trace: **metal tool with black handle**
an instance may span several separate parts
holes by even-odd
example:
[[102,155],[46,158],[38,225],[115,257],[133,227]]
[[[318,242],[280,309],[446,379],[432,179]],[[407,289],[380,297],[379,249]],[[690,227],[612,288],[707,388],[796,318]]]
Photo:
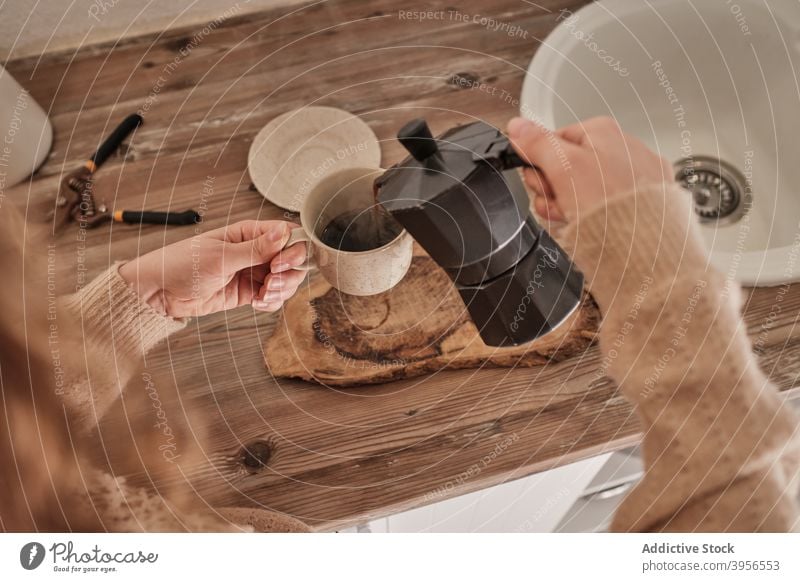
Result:
[[84,165],[92,174],[115,152],[126,138],[138,127],[142,124],[143,118],[137,114],[131,114],[124,119],[106,139]]
[[[199,223],[202,217],[195,210],[187,210],[179,212],[172,212],[141,210],[116,210],[109,214],[108,212],[106,221],[110,219],[116,222],[128,224],[142,224],[165,225],[184,226]],[[96,223],[91,226],[97,226]]]
[[155,224],[178,225],[178,226],[195,224],[201,220],[200,214],[193,210],[189,210],[178,212],[145,211],[120,210],[113,213],[113,218],[115,222],[122,222],[130,224]]
[[[96,204],[93,189],[93,175],[133,131],[142,124],[143,120],[139,114],[131,114],[122,121],[82,166],[64,180],[59,196],[58,205],[66,215],[66,219],[70,218],[88,228],[94,228],[109,221],[132,224],[175,225],[188,225],[198,223],[201,219],[200,215],[193,210],[177,212],[168,212],[144,210],[117,210],[111,211],[103,204]],[[69,191],[75,193],[70,196]]]
[[70,220],[81,222],[90,221],[97,215],[106,212],[106,208],[102,204],[99,208],[96,204],[93,192],[93,175],[106,160],[118,149],[121,144],[143,121],[142,117],[136,113],[126,117],[104,141],[82,166],[70,174],[62,181],[56,204],[56,214],[61,217],[56,222],[63,224]]

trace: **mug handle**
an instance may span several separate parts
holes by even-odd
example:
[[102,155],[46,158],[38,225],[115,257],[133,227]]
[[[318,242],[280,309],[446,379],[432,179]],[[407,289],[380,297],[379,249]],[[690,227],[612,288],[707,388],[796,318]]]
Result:
[[[310,238],[303,227],[296,227],[291,230],[290,235],[286,243],[281,250],[284,250],[298,243],[304,242],[308,243],[312,242]],[[304,271],[310,271],[316,267],[316,263],[313,257],[313,245],[307,243],[307,258],[302,264],[292,268],[293,270]]]

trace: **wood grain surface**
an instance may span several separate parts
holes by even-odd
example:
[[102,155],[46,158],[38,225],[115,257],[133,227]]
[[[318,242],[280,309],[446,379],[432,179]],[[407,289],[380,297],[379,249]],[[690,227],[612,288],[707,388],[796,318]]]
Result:
[[[252,190],[246,168],[248,147],[258,130],[276,115],[308,103],[340,107],[362,116],[382,141],[384,165],[396,162],[402,153],[392,136],[407,118],[425,115],[435,133],[458,123],[481,119],[501,127],[516,113],[524,71],[539,43],[555,25],[559,8],[578,9],[585,0],[424,2],[400,7],[395,1],[342,0],[229,19],[213,27],[184,29],[7,63],[7,68],[48,112],[55,128],[54,150],[33,181],[7,192],[6,202],[16,202],[35,220],[34,204],[54,193],[61,175],[78,165],[125,115],[142,109],[146,121],[118,156],[109,160],[97,175],[96,194],[115,207],[202,210],[201,232],[244,218],[277,218],[285,215]],[[277,318],[245,308],[192,321],[187,329],[148,356],[143,376],[135,378],[98,432],[98,458],[132,481],[151,488],[190,487],[209,505],[261,506],[289,513],[323,531],[451,497],[637,442],[638,429],[632,408],[603,374],[598,351],[594,346],[566,361],[530,368],[455,370],[361,388],[324,388],[301,380],[274,379],[265,368],[263,349]],[[55,239],[59,284],[69,289],[109,265],[193,234],[194,229],[116,226],[83,233],[68,229]],[[762,365],[782,390],[796,387],[800,370],[800,335],[796,327],[800,286],[757,290],[748,295],[745,317]],[[453,10],[466,17],[425,20],[402,17],[399,10]],[[494,30],[473,21],[474,14],[519,26],[523,35]],[[152,451],[171,451],[151,462]]]
[[[414,377],[447,369],[503,367],[532,367],[565,360],[584,352],[595,340],[600,318],[597,306],[587,293],[579,309],[551,333],[525,345],[505,348],[490,347],[483,344],[464,304],[446,273],[420,250],[404,278],[396,287],[379,295],[360,297],[342,294],[321,278],[286,303],[275,331],[265,345],[266,363],[272,375],[278,378],[298,378],[330,386],[351,386],[373,384]],[[441,375],[429,382],[448,382],[447,375]]]

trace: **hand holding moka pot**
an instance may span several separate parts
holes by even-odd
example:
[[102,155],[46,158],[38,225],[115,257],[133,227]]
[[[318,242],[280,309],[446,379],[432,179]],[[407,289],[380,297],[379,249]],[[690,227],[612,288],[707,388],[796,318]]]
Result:
[[530,212],[528,195],[515,169],[526,164],[514,153],[507,138],[496,128],[481,122],[454,128],[434,139],[424,120],[418,119],[410,122],[399,131],[398,138],[411,155],[391,168],[376,181],[378,201],[422,246],[452,279],[485,343],[494,346],[518,345],[535,339],[553,330],[580,305],[583,288],[583,277],[563,250],[535,220]]

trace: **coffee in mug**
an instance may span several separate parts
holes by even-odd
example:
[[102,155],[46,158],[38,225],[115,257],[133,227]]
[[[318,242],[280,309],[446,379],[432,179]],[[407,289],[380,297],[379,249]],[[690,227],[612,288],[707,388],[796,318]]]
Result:
[[373,295],[389,290],[402,280],[409,268],[413,252],[413,241],[409,233],[374,200],[373,183],[384,170],[372,168],[348,168],[326,176],[314,187],[303,202],[300,214],[301,227],[293,230],[285,247],[301,242],[308,243],[308,260],[296,269],[309,270],[316,267],[331,285],[345,293],[355,295]]

